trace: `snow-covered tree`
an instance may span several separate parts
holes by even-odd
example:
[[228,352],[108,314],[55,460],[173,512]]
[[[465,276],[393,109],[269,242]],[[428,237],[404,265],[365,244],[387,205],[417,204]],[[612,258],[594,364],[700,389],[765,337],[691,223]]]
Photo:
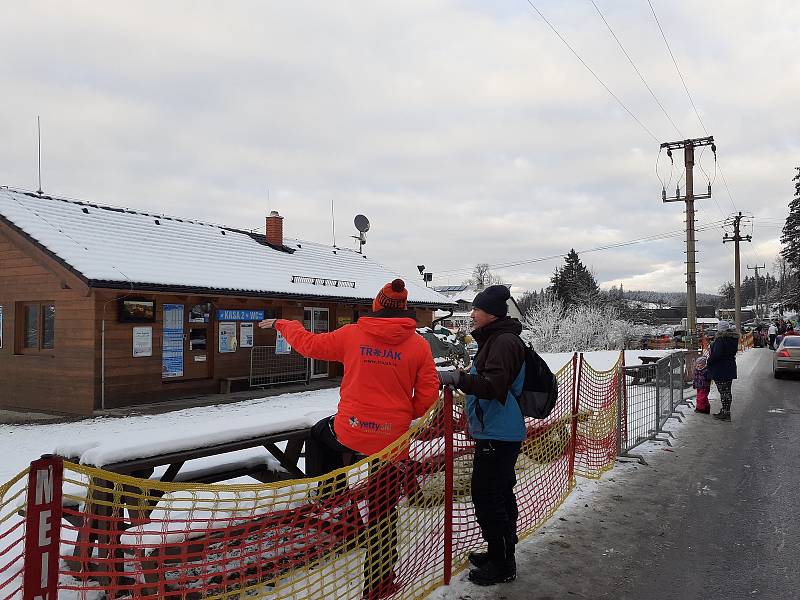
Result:
[[796,167],[798,172],[793,179],[795,183],[795,197],[789,202],[789,212],[782,231],[781,242],[783,246],[781,253],[793,271],[793,279],[792,284],[785,297],[789,306],[795,308],[800,307],[800,286],[798,282],[800,278],[800,167]]
[[539,298],[525,315],[523,337],[538,352],[560,352],[622,349],[633,331],[634,324],[619,317],[619,312],[613,306],[593,304],[568,305],[551,293]]

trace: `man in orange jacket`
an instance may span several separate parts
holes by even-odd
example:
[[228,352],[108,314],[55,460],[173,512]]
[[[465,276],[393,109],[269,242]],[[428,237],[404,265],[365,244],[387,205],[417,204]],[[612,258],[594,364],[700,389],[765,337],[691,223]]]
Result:
[[[402,279],[395,279],[380,290],[372,305],[373,312],[360,318],[357,323],[344,326],[330,333],[312,334],[297,321],[269,319],[259,322],[259,328],[267,329],[274,326],[297,352],[306,357],[344,363],[344,370],[337,413],[317,423],[312,429],[312,445],[319,464],[307,464],[307,475],[318,476],[344,466],[344,456],[369,455],[379,452],[406,433],[413,419],[421,417],[438,399],[440,386],[430,346],[416,331],[416,321],[412,312],[407,310],[407,290]],[[377,535],[369,535],[365,568],[365,597],[377,598],[391,594],[397,587],[394,578],[393,566],[397,559],[396,544],[396,505],[400,495],[401,471],[392,464],[370,475],[368,524],[371,532],[378,532],[382,521],[387,520],[389,544],[382,544]]]

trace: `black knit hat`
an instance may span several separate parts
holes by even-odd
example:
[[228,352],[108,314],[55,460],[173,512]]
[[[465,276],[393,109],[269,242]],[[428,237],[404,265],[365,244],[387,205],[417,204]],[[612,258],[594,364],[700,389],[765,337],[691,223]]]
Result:
[[503,285],[491,285],[476,295],[473,301],[473,306],[500,318],[507,316],[507,300],[511,297],[509,289]]

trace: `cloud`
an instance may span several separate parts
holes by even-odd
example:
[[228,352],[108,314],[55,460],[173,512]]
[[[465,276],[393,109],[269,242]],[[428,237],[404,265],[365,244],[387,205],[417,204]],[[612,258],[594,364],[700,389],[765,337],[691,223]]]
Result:
[[[258,229],[270,208],[282,212],[288,236],[331,242],[330,202],[335,202],[337,243],[347,246],[357,212],[371,217],[366,253],[400,273],[412,276],[422,262],[434,271],[437,282],[461,281],[477,262],[524,264],[496,269],[518,289],[543,287],[560,261],[524,262],[682,229],[681,204],[661,204],[661,177],[671,195],[682,174],[662,156],[655,174],[658,141],[681,139],[639,80],[590,4],[543,1],[537,4],[600,77],[656,136],[654,141],[592,77],[525,2],[504,4],[449,0],[385,1],[339,4],[313,2],[167,3],[19,3],[5,8],[8,24],[0,41],[4,109],[0,114],[0,184],[36,188],[35,116],[42,114],[44,187],[52,193]],[[800,6],[790,1],[657,4],[657,10],[704,122],[717,141],[720,170],[707,150],[700,162],[714,184],[715,200],[698,202],[700,222],[718,221],[739,209],[772,224],[785,218],[798,151],[794,104],[800,90],[800,65],[779,58],[797,56],[799,43],[793,24],[800,20]],[[684,136],[703,135],[647,6],[611,1],[598,4]],[[665,290],[684,289],[684,247],[680,236],[584,255],[600,282]],[[699,290],[714,291],[731,276],[732,258],[719,229],[700,232]],[[756,239],[742,260],[771,262],[780,225],[754,229]],[[703,190],[707,180],[699,167],[695,184]]]

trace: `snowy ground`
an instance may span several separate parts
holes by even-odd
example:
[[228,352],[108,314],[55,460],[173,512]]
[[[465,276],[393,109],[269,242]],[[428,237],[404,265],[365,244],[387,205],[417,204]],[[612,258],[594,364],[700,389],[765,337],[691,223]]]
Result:
[[[111,443],[124,447],[127,440],[141,444],[148,440],[156,441],[170,437],[190,433],[211,438],[220,430],[234,425],[240,427],[242,423],[286,423],[290,429],[299,420],[307,420],[310,415],[334,414],[338,400],[338,387],[320,390],[288,394],[230,404],[193,408],[155,415],[143,415],[120,418],[97,418],[61,424],[17,425],[0,425],[0,482],[5,482],[42,454],[51,453],[57,449],[97,443]],[[619,353],[615,351],[585,352],[585,360],[597,370],[610,369],[617,361]],[[544,359],[555,372],[572,358],[572,353],[543,354]],[[634,350],[626,352],[626,365],[639,364],[638,355],[656,356],[666,355],[669,351],[649,351]]]

